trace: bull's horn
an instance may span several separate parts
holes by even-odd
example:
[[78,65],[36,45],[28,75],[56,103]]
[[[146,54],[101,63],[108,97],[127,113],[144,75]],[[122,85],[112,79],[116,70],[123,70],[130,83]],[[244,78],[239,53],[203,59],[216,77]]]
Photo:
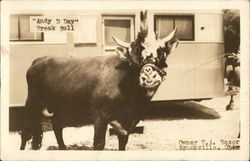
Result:
[[117,120],[114,120],[108,123],[111,125],[118,133],[119,131],[119,134],[124,135],[128,135],[128,133],[121,125]]
[[147,18],[147,10],[143,11],[145,12],[141,11],[140,14],[140,18],[141,22],[145,22]]
[[42,112],[42,114],[46,117],[52,117],[54,113],[52,112],[53,113],[48,112],[47,108],[45,108]]
[[114,36],[112,34],[112,37],[116,43],[120,46],[127,48],[129,48],[130,44],[126,42],[124,42],[118,39]]
[[174,37],[176,33],[178,28],[176,27],[169,35],[162,39],[162,40],[164,43],[169,41],[170,40]]
[[148,33],[147,17],[147,9],[145,12],[141,11],[140,14],[140,22],[141,20],[140,26],[140,30],[144,37],[146,37]]

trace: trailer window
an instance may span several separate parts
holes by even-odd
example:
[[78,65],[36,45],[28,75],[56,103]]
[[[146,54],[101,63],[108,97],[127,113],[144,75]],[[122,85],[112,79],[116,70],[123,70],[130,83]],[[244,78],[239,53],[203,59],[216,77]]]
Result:
[[131,15],[131,17],[127,16],[104,16],[103,19],[103,41],[104,49],[106,50],[110,50],[115,49],[115,48],[117,45],[113,39],[112,36],[114,36],[119,39],[125,42],[132,42],[130,41],[134,40],[134,19]]
[[194,15],[182,16],[176,15],[178,16],[169,15],[171,16],[165,15],[161,15],[159,16],[155,16],[155,31],[159,37],[159,38],[163,38],[169,34],[175,27],[178,27],[178,30],[176,36],[177,37],[181,40],[185,41],[186,40],[194,40]]
[[43,41],[43,33],[35,32],[30,32],[30,24],[29,20],[30,16],[35,16],[33,15],[10,15],[10,29],[9,40],[12,41]]

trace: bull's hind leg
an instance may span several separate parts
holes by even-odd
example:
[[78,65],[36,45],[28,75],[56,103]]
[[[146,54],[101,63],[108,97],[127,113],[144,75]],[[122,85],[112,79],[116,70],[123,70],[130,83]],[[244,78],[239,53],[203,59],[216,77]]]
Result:
[[23,122],[23,126],[21,132],[21,145],[20,150],[24,150],[26,145],[26,142],[31,139],[31,132],[32,134],[31,130],[30,126],[31,128],[31,123],[29,123],[29,120],[25,117]]
[[36,124],[33,130],[33,135],[32,144],[32,148],[33,150],[37,150],[41,148],[42,143],[42,139],[43,135],[42,128],[40,122],[41,121],[34,123]]
[[23,126],[21,132],[21,141],[22,139],[20,150],[24,150],[26,145],[26,143],[32,136],[32,149],[36,150],[40,148],[41,146],[42,138],[43,132],[42,134],[41,119],[41,113],[39,105],[34,101],[32,99],[28,99],[26,102],[24,115]]
[[63,132],[62,134],[63,130],[63,127],[60,123],[60,122],[57,117],[54,117],[52,121],[53,130],[59,147],[59,150],[65,150],[66,148],[65,144],[64,143],[63,136]]

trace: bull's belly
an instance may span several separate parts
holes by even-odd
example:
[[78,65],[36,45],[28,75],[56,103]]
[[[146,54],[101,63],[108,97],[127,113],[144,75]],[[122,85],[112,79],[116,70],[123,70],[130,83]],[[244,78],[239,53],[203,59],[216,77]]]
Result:
[[65,127],[73,126],[74,127],[81,126],[83,125],[92,123],[92,113],[90,112],[90,108],[87,106],[73,106],[67,105],[65,106],[57,106],[56,109],[52,109],[53,115],[58,119],[60,119],[60,124]]

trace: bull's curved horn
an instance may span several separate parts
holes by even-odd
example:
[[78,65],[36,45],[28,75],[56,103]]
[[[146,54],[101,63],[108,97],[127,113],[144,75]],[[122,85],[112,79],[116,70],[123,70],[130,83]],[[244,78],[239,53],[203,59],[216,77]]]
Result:
[[55,114],[52,112],[53,113],[48,112],[47,108],[45,108],[42,112],[42,114],[46,117],[51,117]]
[[176,27],[169,35],[162,39],[162,40],[164,43],[169,41],[170,40],[174,37],[176,33],[178,28]]
[[120,46],[127,48],[129,48],[130,44],[126,42],[124,42],[118,39],[114,36],[112,34],[112,37],[116,43]]
[[128,135],[128,133],[117,120],[114,120],[108,123],[120,134],[123,135]]

